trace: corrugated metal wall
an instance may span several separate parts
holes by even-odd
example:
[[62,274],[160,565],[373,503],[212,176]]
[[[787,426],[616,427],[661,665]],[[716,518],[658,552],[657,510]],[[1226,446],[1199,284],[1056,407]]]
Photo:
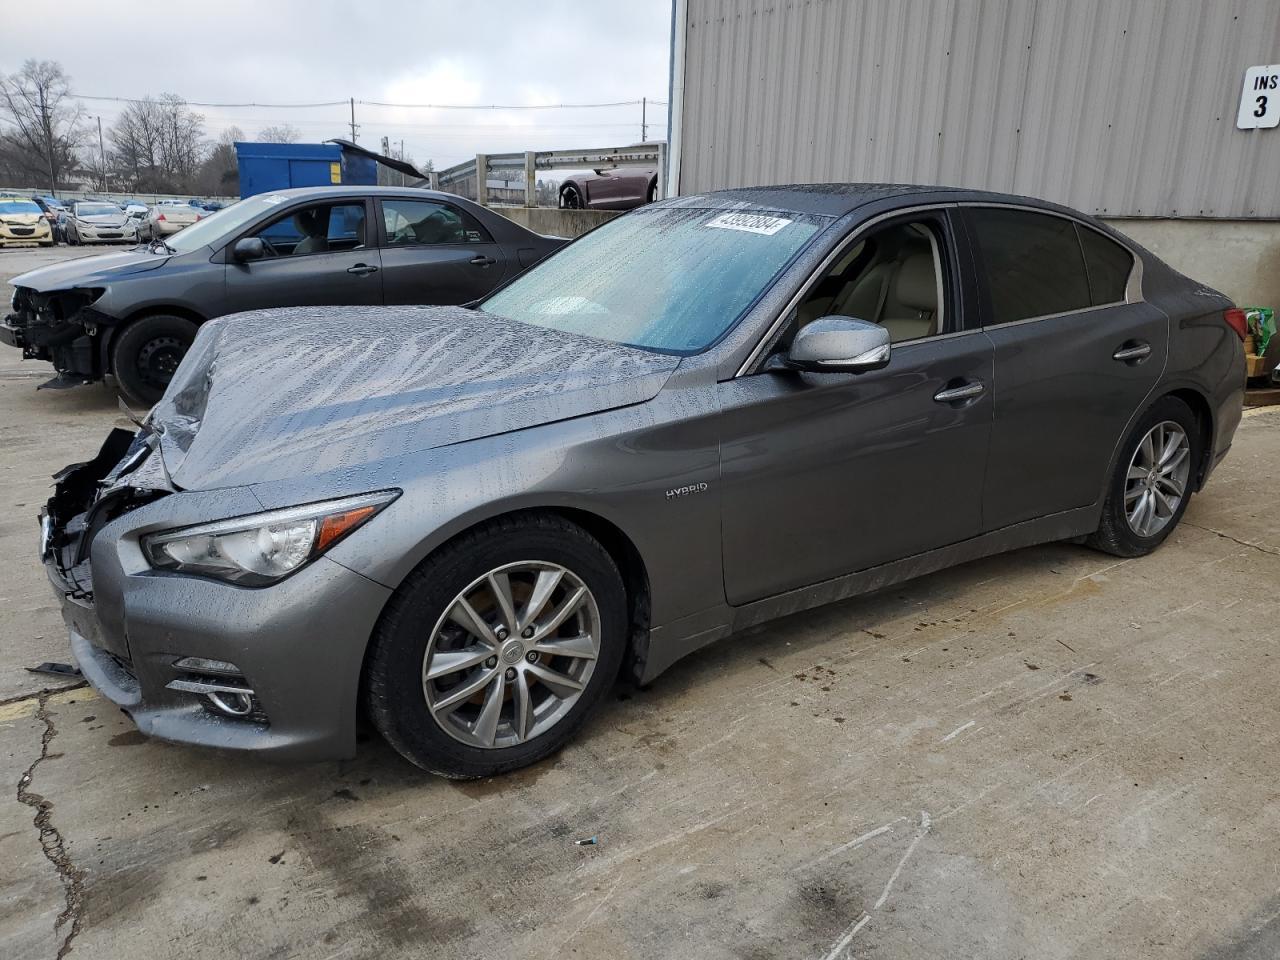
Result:
[[680,192],[781,182],[882,181],[964,185],[1046,197],[1102,216],[1280,218],[1280,129],[1241,131],[1234,127],[1245,67],[1280,62],[1280,0],[733,0],[688,0]]

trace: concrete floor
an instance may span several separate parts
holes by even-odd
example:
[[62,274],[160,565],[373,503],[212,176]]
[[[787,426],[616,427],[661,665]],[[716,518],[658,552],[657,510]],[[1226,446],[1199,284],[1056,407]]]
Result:
[[1267,409],[1247,415],[1233,452],[1167,545],[1150,558],[1122,562],[1073,545],[1049,545],[977,563],[759,629],[693,656],[645,691],[620,689],[572,747],[536,768],[498,780],[461,784],[425,777],[371,737],[356,761],[284,767],[145,741],[120,713],[86,689],[39,695],[26,663],[69,656],[34,550],[34,512],[53,469],[90,453],[117,413],[104,389],[34,394],[39,378],[0,353],[0,551],[5,571],[0,620],[0,760],[9,789],[0,807],[0,956],[239,957],[787,958],[1184,958],[1258,960],[1280,956],[1280,630],[1280,513],[1272,505],[1280,456],[1280,414]]

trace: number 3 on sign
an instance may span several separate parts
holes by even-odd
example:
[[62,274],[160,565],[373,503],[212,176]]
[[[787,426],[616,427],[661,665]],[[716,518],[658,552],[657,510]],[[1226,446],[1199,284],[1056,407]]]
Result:
[[1236,126],[1241,129],[1274,128],[1280,125],[1280,63],[1266,66],[1253,66],[1246,70]]

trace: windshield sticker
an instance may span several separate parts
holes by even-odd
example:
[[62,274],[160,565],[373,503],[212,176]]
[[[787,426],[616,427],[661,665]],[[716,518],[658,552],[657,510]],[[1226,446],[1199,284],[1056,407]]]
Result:
[[774,235],[793,222],[789,219],[746,213],[728,213],[718,216],[704,225],[708,227],[734,230],[769,236]]

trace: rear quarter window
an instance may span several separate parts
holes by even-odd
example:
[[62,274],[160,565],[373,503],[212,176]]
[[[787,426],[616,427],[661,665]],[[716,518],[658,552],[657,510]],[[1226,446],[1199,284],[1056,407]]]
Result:
[[1084,254],[1093,306],[1124,302],[1128,281],[1133,265],[1133,256],[1127,249],[1096,231],[1080,225],[1078,231]]
[[990,324],[997,325],[1086,308],[1092,305],[1087,269],[1074,222],[1065,218],[1016,210],[977,208],[969,211],[969,218],[985,269],[990,305]]

